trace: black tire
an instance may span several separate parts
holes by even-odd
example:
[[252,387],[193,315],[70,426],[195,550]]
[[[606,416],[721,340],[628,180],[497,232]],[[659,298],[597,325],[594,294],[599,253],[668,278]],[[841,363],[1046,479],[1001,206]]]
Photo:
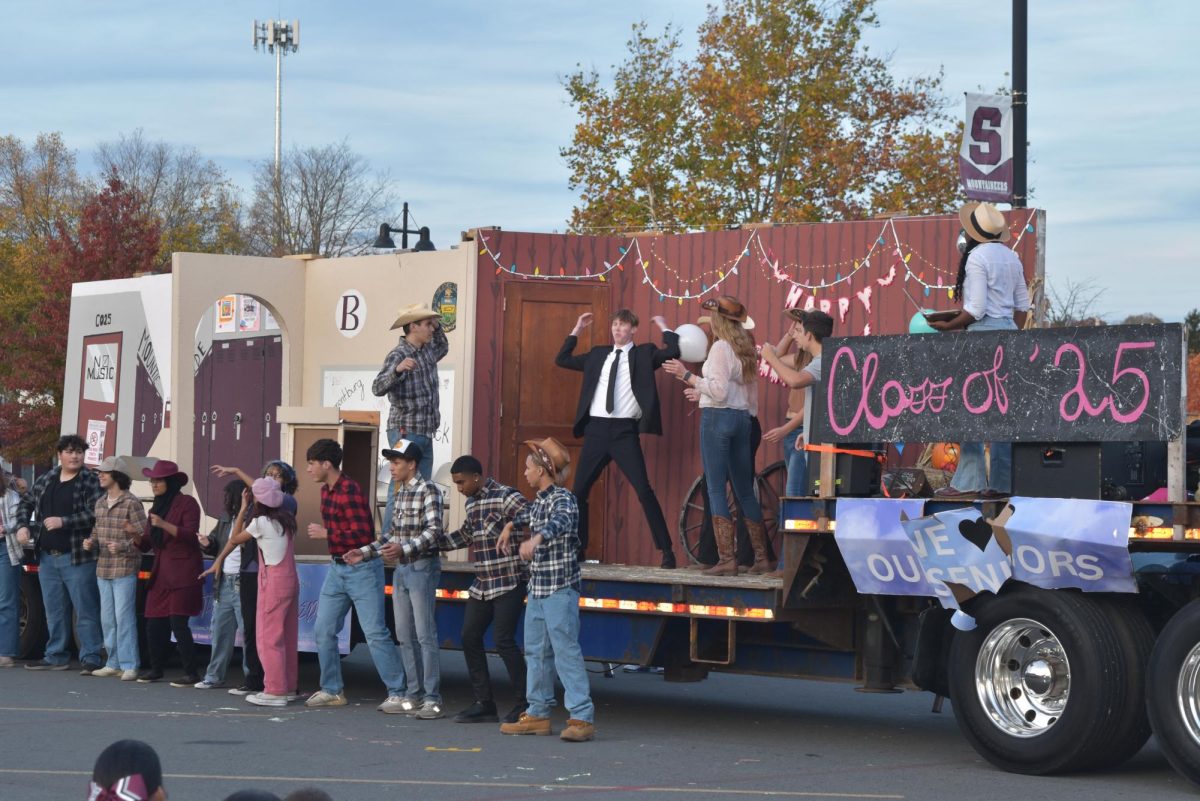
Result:
[[1149,662],[1147,682],[1147,709],[1151,726],[1159,744],[1171,765],[1181,774],[1194,783],[1200,784],[1200,673],[1200,599],[1188,604],[1173,616],[1158,637]]
[[33,573],[22,573],[21,582],[21,604],[19,621],[20,631],[18,658],[25,660],[37,660],[43,656],[48,637],[44,607],[37,576]]
[[994,765],[1009,772],[1038,775],[1076,771],[1092,763],[1095,751],[1107,749],[1118,735],[1124,706],[1120,700],[1128,691],[1127,659],[1123,657],[1121,639],[1103,604],[1073,592],[1019,586],[999,596],[978,599],[970,609],[978,624],[973,631],[956,633],[950,650],[949,671],[950,696],[961,732],[976,751]]
[[1121,653],[1126,662],[1127,688],[1119,697],[1122,706],[1117,725],[1117,734],[1109,743],[1101,745],[1081,767],[1082,770],[1115,768],[1127,761],[1141,750],[1151,735],[1151,728],[1146,709],[1146,680],[1149,662],[1155,640],[1155,631],[1134,596],[1107,596],[1101,601],[1118,635]]

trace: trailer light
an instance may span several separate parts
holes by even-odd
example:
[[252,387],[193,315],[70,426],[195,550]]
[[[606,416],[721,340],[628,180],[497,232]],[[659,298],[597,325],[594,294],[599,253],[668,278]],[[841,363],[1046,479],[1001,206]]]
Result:
[[[1129,531],[1129,538],[1139,540],[1170,540],[1174,538],[1174,528],[1170,526],[1155,526],[1153,527],[1131,527]],[[1184,540],[1200,540],[1200,528],[1187,528],[1184,532]]]
[[818,520],[802,519],[786,519],[784,522],[784,530],[791,531],[824,531],[833,532],[836,528],[836,521],[830,519],[826,523],[825,528],[821,528]]
[[467,600],[470,596],[468,591],[464,590],[454,590],[436,589],[436,597],[440,599],[455,600]]
[[[702,616],[741,619],[774,620],[774,610],[767,608],[741,608],[729,606],[722,606],[646,601],[627,599],[597,598],[581,596],[579,602],[580,609],[595,609],[642,613]],[[467,600],[470,594],[464,590],[459,591],[438,589],[435,594],[437,598],[445,600]],[[391,586],[386,589],[390,595]]]

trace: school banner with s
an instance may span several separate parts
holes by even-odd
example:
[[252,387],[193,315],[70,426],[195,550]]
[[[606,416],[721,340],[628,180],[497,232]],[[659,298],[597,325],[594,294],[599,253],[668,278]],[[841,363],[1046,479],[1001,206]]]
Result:
[[966,115],[959,161],[960,181],[968,199],[996,202],[1011,202],[1013,194],[1013,133],[1011,96],[966,93]]

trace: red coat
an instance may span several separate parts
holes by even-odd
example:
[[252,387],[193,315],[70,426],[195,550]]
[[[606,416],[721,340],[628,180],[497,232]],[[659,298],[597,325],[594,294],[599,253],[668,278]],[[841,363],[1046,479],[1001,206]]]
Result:
[[199,530],[201,514],[197,501],[191,496],[180,494],[172,501],[164,520],[179,527],[175,537],[164,534],[162,545],[156,548],[150,534],[152,526],[148,521],[140,544],[143,551],[154,550],[154,559],[148,586],[145,608],[145,618],[159,618],[175,615],[195,616],[201,613],[203,606],[202,582],[197,578],[204,569],[202,554],[197,535]]

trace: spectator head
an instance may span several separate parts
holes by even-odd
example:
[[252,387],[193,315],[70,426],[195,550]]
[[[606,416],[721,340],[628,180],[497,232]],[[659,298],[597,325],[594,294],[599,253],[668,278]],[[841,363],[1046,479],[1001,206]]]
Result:
[[167,796],[162,784],[162,771],[159,757],[152,747],[141,741],[128,739],[114,742],[101,752],[95,763],[92,776],[89,799],[109,798],[134,799],[141,801],[165,801]]
[[263,467],[262,477],[273,478],[280,483],[283,492],[288,495],[294,495],[298,488],[298,482],[295,470],[289,463],[279,460],[274,460],[269,462]]
[[241,505],[242,493],[246,488],[244,483],[239,479],[232,479],[226,483],[223,489],[223,506],[226,513],[231,519],[235,518]]
[[296,790],[285,797],[282,801],[333,801],[333,799],[329,794],[317,787],[304,787]]
[[282,801],[279,797],[274,794],[267,791],[255,789],[242,789],[226,797],[223,801]]
[[87,444],[85,440],[77,434],[62,435],[58,441],[56,446],[56,450],[60,455],[67,451],[76,451],[83,453],[87,451]]

